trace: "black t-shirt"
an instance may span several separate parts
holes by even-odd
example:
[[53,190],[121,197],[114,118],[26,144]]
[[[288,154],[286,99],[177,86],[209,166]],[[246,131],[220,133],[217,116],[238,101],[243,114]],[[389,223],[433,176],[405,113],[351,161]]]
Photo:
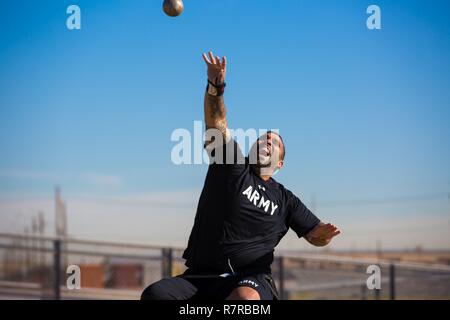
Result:
[[254,173],[248,162],[248,158],[244,158],[238,145],[232,138],[228,143],[223,146],[223,157],[234,156],[234,164],[223,164],[213,163],[209,165],[204,186],[199,201],[196,216],[187,247],[183,255],[186,260],[186,266],[196,272],[230,272],[232,267],[234,271],[244,268],[260,267],[269,269],[272,262],[274,249],[281,239],[291,227],[301,238],[314,228],[320,221],[294,194],[272,178],[265,182],[259,175]]

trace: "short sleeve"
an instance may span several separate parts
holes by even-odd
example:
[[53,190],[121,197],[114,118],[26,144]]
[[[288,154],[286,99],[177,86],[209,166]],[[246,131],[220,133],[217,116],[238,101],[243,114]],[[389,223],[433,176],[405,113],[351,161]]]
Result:
[[290,192],[288,192],[288,216],[287,214],[288,222],[288,226],[294,230],[298,236],[300,238],[304,236],[310,232],[316,225],[320,223],[320,219],[315,216],[301,201],[300,199]]
[[248,165],[248,159],[243,154],[237,142],[233,138],[229,137],[221,143],[205,145],[206,153],[207,151],[210,160],[209,171],[215,172],[219,172],[223,173],[227,175],[238,176],[247,169]]
[[225,137],[223,137],[219,130],[214,128],[208,130],[206,134],[204,147],[208,155],[210,160],[210,164],[245,164],[246,160],[239,146],[235,140],[231,136],[228,128],[226,132]]

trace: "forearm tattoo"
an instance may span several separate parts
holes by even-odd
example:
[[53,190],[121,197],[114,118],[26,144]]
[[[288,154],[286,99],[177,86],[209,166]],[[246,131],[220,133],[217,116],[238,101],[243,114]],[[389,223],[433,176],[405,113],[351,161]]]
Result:
[[214,96],[207,94],[205,96],[205,112],[206,122],[207,128],[214,127],[218,129],[223,135],[225,138],[227,128],[226,111],[223,96]]

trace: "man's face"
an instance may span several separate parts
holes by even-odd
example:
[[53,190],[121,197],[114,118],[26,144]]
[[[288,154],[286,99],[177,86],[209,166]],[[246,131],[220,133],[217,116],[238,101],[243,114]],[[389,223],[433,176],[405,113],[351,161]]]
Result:
[[[260,137],[258,139],[252,147],[250,153],[250,160],[253,164],[261,169],[266,169],[264,174],[271,175],[277,169],[281,169],[283,165],[283,160],[281,159],[282,149],[284,148],[283,143],[280,138],[278,134],[272,132],[268,132]],[[255,162],[255,158],[256,160],[256,165]]]

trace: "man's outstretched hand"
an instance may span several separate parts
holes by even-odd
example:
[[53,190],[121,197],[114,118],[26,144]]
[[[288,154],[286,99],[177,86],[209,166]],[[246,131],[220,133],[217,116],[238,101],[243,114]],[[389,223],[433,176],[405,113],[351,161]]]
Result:
[[308,233],[306,237],[307,241],[316,246],[324,246],[328,244],[331,240],[334,237],[340,234],[340,230],[334,225],[330,223],[325,223],[327,224],[320,222],[312,231]]
[[222,84],[225,82],[226,70],[226,65],[227,61],[225,56],[221,58],[218,56],[214,56],[211,51],[207,54],[203,53],[203,58],[207,66],[207,73],[209,81],[216,85]]

